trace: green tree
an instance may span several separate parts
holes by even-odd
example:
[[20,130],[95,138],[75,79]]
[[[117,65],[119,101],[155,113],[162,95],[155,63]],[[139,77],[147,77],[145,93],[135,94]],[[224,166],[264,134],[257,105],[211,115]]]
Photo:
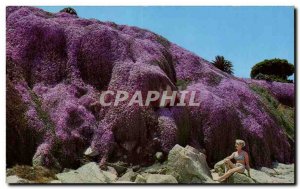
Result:
[[77,15],[77,13],[74,8],[68,7],[63,9],[59,12],[65,12],[70,14]]
[[267,59],[263,61],[258,63],[252,67],[251,74],[250,73],[251,78],[255,79],[259,79],[271,81],[287,82],[291,82],[288,80],[288,76],[291,76],[294,72],[294,65],[289,63],[288,62],[287,60],[283,59],[273,58],[275,59]]
[[219,69],[227,73],[232,75],[233,73],[233,67],[232,63],[228,60],[227,60],[222,56],[217,56],[216,55],[215,60],[212,61],[212,64]]

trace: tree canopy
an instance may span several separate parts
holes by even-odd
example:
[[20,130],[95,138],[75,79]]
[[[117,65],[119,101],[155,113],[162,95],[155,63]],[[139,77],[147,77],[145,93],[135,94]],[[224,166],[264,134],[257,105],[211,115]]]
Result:
[[214,58],[216,59],[212,61],[212,64],[219,69],[227,73],[232,75],[233,73],[233,66],[231,62],[232,61],[226,60],[223,56],[219,56],[219,55]]
[[291,76],[294,72],[294,65],[289,63],[287,60],[283,59],[273,58],[275,59],[267,59],[263,61],[258,63],[252,67],[251,74],[251,78],[256,79],[261,79],[275,81],[287,82],[288,80],[288,76]]
[[59,12],[65,12],[70,14],[77,15],[77,13],[75,9],[71,7],[67,7],[63,9]]

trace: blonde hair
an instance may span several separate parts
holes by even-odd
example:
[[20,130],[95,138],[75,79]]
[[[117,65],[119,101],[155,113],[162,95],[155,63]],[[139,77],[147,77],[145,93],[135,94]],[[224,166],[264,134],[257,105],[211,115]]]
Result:
[[245,145],[245,141],[238,139],[236,139],[236,144],[242,145],[243,148]]

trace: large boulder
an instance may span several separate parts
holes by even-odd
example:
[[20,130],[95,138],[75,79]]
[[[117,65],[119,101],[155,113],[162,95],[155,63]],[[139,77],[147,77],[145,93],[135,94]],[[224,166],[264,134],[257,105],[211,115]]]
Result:
[[179,183],[208,183],[213,182],[209,167],[208,166],[206,162],[206,157],[205,155],[194,148],[190,146],[187,146],[184,148],[178,145],[175,145],[169,153],[167,163],[169,171],[166,173],[172,175],[177,179]]
[[109,172],[101,170],[97,164],[93,162],[91,162],[81,167],[76,170],[72,170],[70,171],[57,174],[56,175],[58,179],[59,180],[63,183],[111,183],[116,181],[117,177],[117,176]]
[[111,163],[107,163],[107,165],[111,166],[114,170],[115,169],[118,175],[121,175],[126,172],[127,168],[128,165],[126,163],[118,161],[118,162]]
[[226,161],[222,160],[218,162],[214,165],[214,172],[215,172],[220,176],[221,176],[225,173],[226,169],[225,162]]

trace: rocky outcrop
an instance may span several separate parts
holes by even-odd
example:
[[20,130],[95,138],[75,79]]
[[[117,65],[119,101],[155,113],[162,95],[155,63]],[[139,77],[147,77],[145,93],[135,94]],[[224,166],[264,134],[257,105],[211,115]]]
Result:
[[[141,167],[137,169],[135,166],[126,165],[125,173],[119,173],[113,168],[109,166],[106,170],[101,170],[98,165],[94,162],[87,163],[76,170],[66,170],[53,176],[46,168],[38,167],[34,167],[30,168],[26,167],[16,167],[12,169],[16,171],[8,170],[7,182],[16,184],[21,183],[48,183],[53,184],[76,183],[101,183],[132,184],[136,183],[141,184],[165,184],[188,183],[212,183],[217,184],[218,182],[211,180],[211,174],[207,166],[204,155],[188,145],[185,149],[177,144],[171,151],[167,161],[160,163],[156,163],[148,167]],[[263,183],[294,183],[294,164],[288,165],[275,163],[272,168],[263,167],[258,170],[254,169],[250,169],[250,178],[247,174],[235,173],[222,183],[240,184]],[[212,174],[218,174],[213,169]],[[221,163],[219,162],[216,167],[218,168]]]
[[[271,113],[261,100],[260,96],[253,91],[249,82],[227,74],[217,69],[207,61],[152,32],[138,28],[90,19],[83,19],[68,13],[50,13],[34,7],[7,7],[6,21],[7,73],[8,80],[18,99],[11,101],[8,113],[14,119],[14,109],[21,113],[17,118],[19,122],[8,121],[7,145],[9,149],[7,154],[11,165],[22,161],[14,154],[23,154],[27,151],[24,162],[28,164],[32,157],[35,164],[59,169],[66,168],[78,168],[84,153],[88,147],[97,154],[98,162],[103,163],[116,160],[144,165],[152,164],[155,160],[154,154],[159,151],[166,155],[175,144],[190,145],[205,153],[210,166],[232,152],[236,137],[245,140],[252,166],[271,166],[273,161],[288,163],[294,161],[294,152],[293,127],[287,127]],[[107,90],[125,90],[131,94],[138,89],[144,94],[150,90],[178,90],[178,83],[185,83],[187,87],[186,91],[197,91],[195,100],[201,104],[197,107],[162,107],[152,104],[148,107],[132,106],[128,108],[125,101],[117,106],[102,107],[98,102],[100,92]],[[273,83],[270,87],[263,85],[280,103],[292,108],[294,96],[294,84]],[[182,155],[187,162],[194,156],[193,152]],[[197,182],[206,179],[194,171]],[[25,150],[16,146],[29,143]],[[192,168],[200,166],[193,163]],[[105,100],[113,101],[114,97]],[[185,100],[189,101],[189,93]]]
[[225,173],[226,169],[225,163],[224,160],[222,160],[218,162],[214,165],[214,172],[218,174],[220,176],[221,176]]
[[92,162],[85,165],[81,167],[76,170],[68,171],[69,172],[60,173],[56,175],[59,180],[63,183],[111,183],[116,181],[117,177],[117,176],[107,171],[100,170],[97,164]]
[[175,145],[173,149],[169,152],[169,154],[167,162],[168,169],[167,173],[172,175],[181,183],[209,183],[213,182],[211,174],[208,166],[206,161],[206,157],[205,155],[194,148],[190,146],[187,146],[184,148],[178,145]]

